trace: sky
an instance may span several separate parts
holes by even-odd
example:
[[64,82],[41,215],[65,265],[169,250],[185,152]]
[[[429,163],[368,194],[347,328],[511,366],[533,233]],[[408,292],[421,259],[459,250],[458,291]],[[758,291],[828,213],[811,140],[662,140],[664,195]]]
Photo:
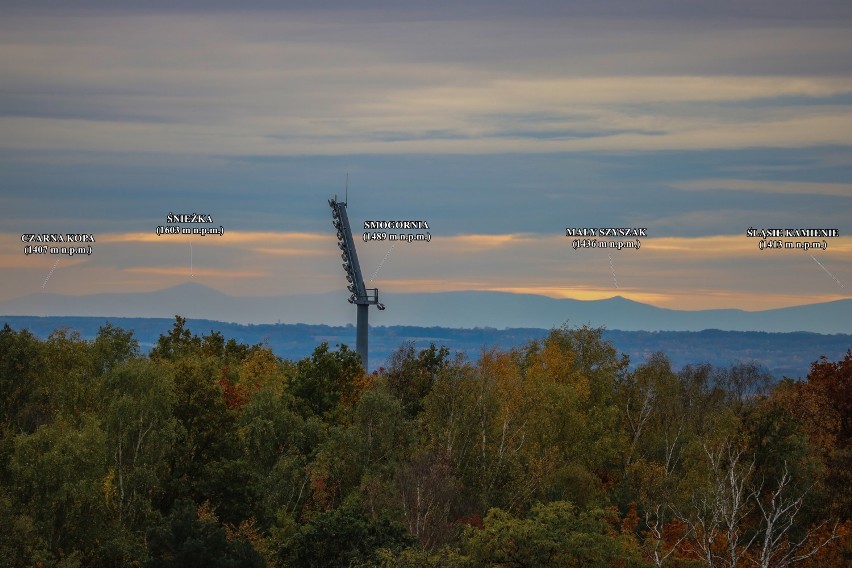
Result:
[[[500,291],[582,299],[621,297],[675,309],[735,308],[757,310],[850,298],[852,273],[852,5],[847,1],[630,1],[626,0],[422,2],[264,1],[6,1],[0,30],[0,301],[42,292],[76,295],[155,290],[193,281],[235,296],[269,296],[342,291],[346,285],[327,199],[348,194],[348,211],[367,284],[389,292]],[[645,228],[637,249],[575,249],[566,228]],[[423,220],[429,224],[429,242],[362,241],[364,220]],[[22,234],[93,234],[91,255],[26,254]],[[824,249],[761,249],[749,229],[837,229],[838,238],[784,238],[784,242],[821,242]],[[213,226],[224,228],[224,235],[157,235],[170,213],[211,215]]]

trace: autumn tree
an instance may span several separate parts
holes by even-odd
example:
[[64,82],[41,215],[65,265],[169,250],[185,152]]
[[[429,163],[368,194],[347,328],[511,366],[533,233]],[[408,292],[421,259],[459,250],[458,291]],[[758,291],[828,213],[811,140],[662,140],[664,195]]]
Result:
[[618,397],[622,418],[622,428],[625,434],[623,453],[625,484],[631,489],[627,498],[638,501],[641,518],[641,531],[645,537],[644,546],[651,561],[657,566],[663,566],[669,557],[676,554],[687,533],[675,517],[674,507],[678,497],[678,481],[680,477],[684,447],[696,438],[686,407],[686,388],[663,353],[655,353],[635,369],[628,372],[618,384]]
[[832,362],[823,357],[813,363],[807,381],[788,385],[778,394],[778,399],[792,415],[800,420],[812,445],[817,449],[827,471],[825,482],[834,496],[832,506],[843,519],[852,518],[852,350],[848,350],[842,361]]

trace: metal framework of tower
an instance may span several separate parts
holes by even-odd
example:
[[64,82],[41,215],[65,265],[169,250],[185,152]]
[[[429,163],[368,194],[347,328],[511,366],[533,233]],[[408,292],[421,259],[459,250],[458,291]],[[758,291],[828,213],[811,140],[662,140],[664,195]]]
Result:
[[356,351],[360,357],[365,371],[368,369],[368,309],[370,305],[376,305],[380,311],[386,307],[378,301],[378,288],[366,288],[361,272],[354,241],[351,230],[346,209],[348,203],[338,201],[336,197],[327,201],[332,209],[332,217],[334,226],[337,231],[338,246],[341,251],[341,256],[348,283],[347,288],[351,294],[348,299],[349,303],[356,305],[357,311],[356,338]]

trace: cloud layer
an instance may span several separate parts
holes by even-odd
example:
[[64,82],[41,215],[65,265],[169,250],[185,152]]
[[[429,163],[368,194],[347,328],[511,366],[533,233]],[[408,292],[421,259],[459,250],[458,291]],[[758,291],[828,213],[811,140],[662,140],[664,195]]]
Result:
[[[259,295],[340,289],[326,199],[343,188],[344,173],[351,172],[353,219],[426,219],[434,228],[433,242],[382,247],[365,242],[361,259],[367,275],[387,256],[376,277],[389,291],[502,290],[587,298],[618,294],[671,307],[772,307],[848,296],[814,259],[845,281],[851,280],[849,236],[852,225],[852,9],[845,3],[773,2],[772,12],[741,3],[599,2],[533,2],[520,11],[516,2],[367,3],[360,11],[338,2],[269,3],[179,2],[118,3],[89,0],[72,10],[58,2],[12,3],[0,24],[0,192],[3,278],[0,300],[40,285],[53,261],[23,256],[18,237],[25,232],[78,231],[102,235],[91,259],[62,259],[50,281],[72,293],[162,287],[185,279],[187,253],[192,243],[193,277],[229,293]],[[742,235],[750,227],[836,227],[842,235],[824,251],[766,253]],[[650,236],[641,251],[572,251],[563,235],[566,226],[648,227]],[[226,228],[226,236],[195,239],[156,237],[154,229],[170,211],[209,213]]]

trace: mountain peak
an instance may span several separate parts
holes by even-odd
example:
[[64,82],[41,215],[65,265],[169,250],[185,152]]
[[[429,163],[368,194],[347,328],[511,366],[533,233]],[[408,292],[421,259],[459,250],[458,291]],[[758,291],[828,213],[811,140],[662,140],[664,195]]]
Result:
[[[469,291],[428,294],[388,294],[384,296],[389,310],[372,312],[371,322],[374,326],[409,325],[463,328],[555,328],[567,322],[579,322],[610,329],[635,330],[699,331],[703,329],[786,332],[849,333],[849,322],[852,317],[852,300],[756,312],[736,310],[706,310],[688,311],[654,307],[617,295],[607,299],[586,301],[550,298],[536,295]],[[327,294],[256,297],[232,296],[200,283],[189,281],[168,288],[146,293],[131,292],[77,296],[38,294],[0,303],[0,314],[48,316],[173,317],[176,313],[191,319],[205,319],[258,324],[279,322],[340,325],[354,321],[354,312],[336,291],[333,298]]]

